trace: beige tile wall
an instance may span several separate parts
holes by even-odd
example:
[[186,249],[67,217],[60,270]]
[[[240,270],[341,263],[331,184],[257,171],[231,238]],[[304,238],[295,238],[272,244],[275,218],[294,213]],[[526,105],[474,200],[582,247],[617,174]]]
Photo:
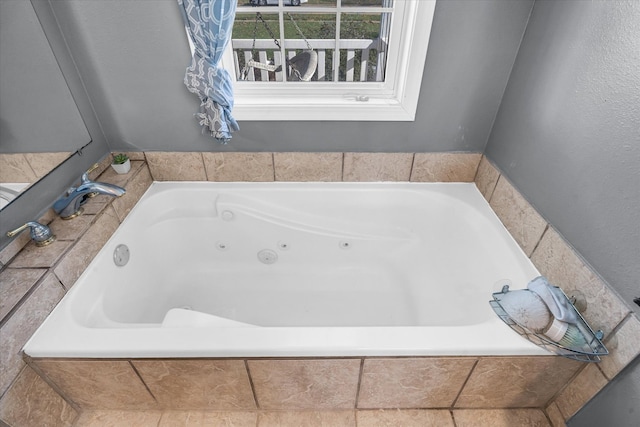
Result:
[[263,182],[276,181],[316,181],[323,182],[348,181],[352,182],[373,181],[455,182],[473,182],[481,157],[479,153],[315,153],[292,152],[272,153],[196,153],[146,152],[146,157],[153,179],[159,181],[259,181]]
[[[174,418],[241,419],[253,426],[257,416],[262,426],[299,416],[313,424],[329,417],[346,420],[370,420],[384,426],[383,419],[404,420],[403,425],[428,425],[427,420],[440,420],[433,425],[474,425],[474,420],[486,419],[499,426],[525,416],[534,421],[544,414],[537,409],[477,410],[486,406],[544,408],[551,425],[561,425],[640,352],[640,321],[491,164],[479,154],[453,153],[129,153],[134,161],[131,173],[121,177],[110,170],[108,157],[90,177],[127,187],[127,195],[115,201],[100,196],[85,205],[85,214],[72,222],[63,222],[50,213],[40,220],[49,224],[58,236],[57,244],[36,251],[25,232],[0,253],[0,296],[0,332],[3,344],[1,352],[3,370],[0,379],[0,419],[74,419],[79,406],[99,408],[83,414],[87,422],[121,416],[121,412],[106,408],[125,406],[121,399],[109,395],[115,368],[130,386],[120,392],[133,394],[137,406],[159,408],[139,415],[154,425],[169,425]],[[19,349],[69,288],[153,180],[264,181],[474,181],[481,192],[538,269],[568,293],[578,289],[587,299],[585,319],[608,334],[605,341],[612,353],[600,364],[585,365],[555,357],[518,358],[504,357],[458,358],[353,358],[329,360],[245,360],[211,368],[221,360],[103,361],[86,372],[88,361],[38,361],[32,365],[68,400],[64,401],[21,360]],[[183,412],[163,410],[172,404],[173,382],[166,382],[164,374],[188,384],[194,396],[178,404]],[[219,385],[228,399],[213,399],[225,403],[214,412],[189,412],[191,401],[209,411],[212,404],[207,398],[212,383]],[[28,398],[37,389],[50,398],[38,400],[27,415],[13,407],[18,400]],[[104,390],[95,394],[99,402],[86,402],[86,393],[91,387]],[[322,412],[306,411],[310,401],[324,402]],[[442,405],[452,411],[422,411],[423,406]],[[497,384],[511,384],[509,393],[500,392]],[[410,408],[405,410],[368,410],[372,408]],[[38,412],[41,404],[47,406],[47,414]],[[339,388],[345,394],[331,395]],[[285,372],[296,372],[290,379]],[[203,377],[210,380],[197,385]]]
[[500,177],[493,191],[490,200],[490,204],[495,213],[499,216],[505,227],[518,243],[526,255],[530,256],[541,238],[547,227],[547,223],[538,213],[519,193],[506,179]]
[[53,152],[51,153],[30,153],[0,154],[0,183],[33,183],[44,176],[59,164],[70,156],[72,152]]
[[257,403],[261,409],[274,410],[335,409],[350,409],[355,408],[361,361],[357,359],[330,359],[316,360],[305,359],[301,360],[248,360],[248,370],[251,376]]
[[470,374],[478,361],[476,358],[418,358],[366,359],[364,363],[358,402],[358,408],[448,408],[453,406]]
[[344,153],[343,178],[344,181],[409,181],[411,177],[411,173],[413,165],[414,155],[410,153]]
[[154,398],[139,378],[130,362],[123,360],[65,360],[45,359],[31,365],[61,392],[63,396],[80,408],[111,409],[151,409],[157,406]]
[[255,402],[244,361],[240,360],[136,360],[131,363],[136,369],[140,378],[161,408],[180,409],[247,410],[256,408]]
[[[554,356],[510,357],[502,356],[479,357],[308,358],[274,359],[162,359],[154,360],[128,359],[106,360],[84,359],[30,359],[30,366],[57,389],[65,399],[80,409],[150,410],[269,411],[325,411],[383,409],[434,409],[543,408],[584,367],[582,363]],[[574,399],[568,403],[559,402],[560,408],[574,404]]]
[[506,408],[543,407],[583,367],[582,362],[551,356],[545,356],[536,358],[524,357],[482,358],[471,374],[456,403],[456,407],[467,408]]

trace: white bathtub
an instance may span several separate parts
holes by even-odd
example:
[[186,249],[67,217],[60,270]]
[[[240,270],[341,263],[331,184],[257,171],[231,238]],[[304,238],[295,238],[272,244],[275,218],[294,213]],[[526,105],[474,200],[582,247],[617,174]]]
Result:
[[[213,357],[473,355],[534,355],[549,354],[523,339],[499,320],[487,303],[505,278],[512,282],[512,288],[523,288],[538,272],[499,221],[473,183],[171,183],[154,183],[80,278],[24,348],[31,357]],[[124,266],[115,265],[114,252],[120,244],[129,249],[129,262]],[[116,258],[124,259],[126,251],[119,250]]]

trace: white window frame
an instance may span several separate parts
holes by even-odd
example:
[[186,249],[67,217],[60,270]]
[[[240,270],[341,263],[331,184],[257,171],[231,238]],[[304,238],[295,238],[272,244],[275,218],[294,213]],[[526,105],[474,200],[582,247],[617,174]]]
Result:
[[[231,42],[222,57],[222,66],[230,72],[234,80],[234,119],[241,121],[278,121],[282,120],[307,121],[414,121],[416,112],[433,19],[436,0],[395,0],[392,21],[385,82],[269,82],[237,81]],[[238,10],[267,13],[274,13],[274,7],[239,7]],[[315,12],[337,11],[333,9],[307,7],[304,11]],[[277,6],[278,10],[296,12],[297,8]],[[342,7],[342,13],[354,11],[353,7]]]

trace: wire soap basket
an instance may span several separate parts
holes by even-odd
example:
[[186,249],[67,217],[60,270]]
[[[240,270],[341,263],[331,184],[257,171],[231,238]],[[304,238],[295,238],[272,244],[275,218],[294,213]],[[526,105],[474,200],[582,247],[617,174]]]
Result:
[[489,303],[500,319],[521,336],[533,343],[546,350],[561,356],[572,359],[585,362],[600,362],[600,356],[610,354],[602,342],[604,334],[601,330],[594,332],[593,331],[567,296],[560,290],[572,309],[576,313],[578,321],[578,328],[585,338],[586,346],[579,348],[572,348],[566,347],[552,340],[546,336],[532,331],[515,322],[504,309],[500,303],[502,298],[509,290],[509,285],[504,285],[501,292],[492,293],[493,299]]

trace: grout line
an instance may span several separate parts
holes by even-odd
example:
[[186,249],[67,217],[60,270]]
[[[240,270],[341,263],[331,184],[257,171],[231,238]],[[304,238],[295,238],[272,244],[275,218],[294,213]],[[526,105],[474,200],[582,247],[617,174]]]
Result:
[[546,224],[544,229],[540,236],[540,237],[536,243],[528,256],[529,259],[532,259],[531,258],[536,251],[548,230],[550,228],[550,224],[549,223],[545,221]]
[[[35,281],[32,285],[4,316],[0,321],[0,328],[4,327],[4,326],[17,311],[26,303],[41,285],[46,277],[47,277],[49,272],[49,268],[46,267],[42,268],[33,268],[39,270],[46,270],[39,279]],[[65,294],[67,291],[65,287],[61,284]]]
[[247,359],[244,359],[244,363],[247,374],[255,404],[257,410],[261,410],[254,384]]
[[634,312],[633,311],[629,311],[615,327],[603,338],[606,341],[610,341],[606,338],[610,338],[617,334],[620,329],[628,322],[633,321],[631,320],[634,316]]
[[501,174],[499,174],[489,196],[487,200],[490,205],[495,193],[495,189],[496,190],[501,179],[503,179],[503,175]]
[[359,397],[361,388],[363,374],[365,357],[361,358],[359,370],[358,380],[355,399],[354,410],[358,410]]
[[[16,383],[21,374],[26,367],[26,363],[18,372],[15,377],[10,380],[7,384],[5,390],[0,392],[0,405],[4,403],[3,401],[5,397],[9,395],[9,393],[13,387]],[[4,425],[0,423],[0,427],[4,427]],[[23,356],[23,362],[24,360],[24,354]],[[1,418],[0,422],[2,422]]]
[[[547,400],[541,407],[546,408],[551,404],[555,402],[573,382],[586,368],[591,363],[583,363],[583,367],[576,370],[576,372],[567,382],[554,393],[552,397]],[[564,418],[564,413],[561,412],[563,416]],[[581,407],[587,403],[585,402]]]
[[454,427],[457,427],[457,424],[455,418],[453,407],[449,409],[449,411]]
[[150,161],[149,161],[147,156],[147,152],[142,152],[144,156],[145,165],[149,171],[150,177],[151,175],[152,182],[156,180],[153,173]]
[[[205,159],[205,154],[217,154],[214,152],[201,152],[201,154],[203,165],[203,169],[205,178],[205,182],[217,182],[214,178],[213,176],[210,180],[210,178],[208,174],[208,170]],[[221,154],[223,158],[223,166],[225,161],[224,156],[225,152],[221,152],[218,154]],[[213,162],[213,170],[215,171],[215,159]],[[214,176],[216,172],[213,172]]]
[[553,426],[554,424],[551,419],[547,412],[547,410],[546,408],[551,404],[547,404],[547,405],[541,408],[540,409],[550,426]]
[[199,152],[200,162],[201,160],[201,166],[204,176],[205,177],[204,182],[208,181],[208,177],[206,171],[206,169],[204,161],[204,156],[202,152]]
[[411,166],[410,168],[408,181],[411,182],[412,182],[413,173],[414,173],[415,160],[416,152],[412,153],[411,162]]
[[506,407],[502,406],[486,406],[480,407],[468,406],[470,407],[446,408],[425,408],[428,409],[443,409],[455,411],[463,410],[470,411],[500,411],[523,410],[529,410],[531,411],[542,410],[542,406],[538,407],[526,406],[510,406]]
[[[633,321],[631,320],[634,316],[634,312],[632,311],[626,314],[622,319],[602,340],[605,347],[610,343],[612,339],[618,340],[619,339],[617,335],[619,331],[623,328],[626,323]],[[622,367],[610,378],[604,371],[601,366],[601,364],[597,363],[596,366],[601,373],[607,381],[607,384],[613,380],[627,366],[631,363],[633,359],[628,362]],[[609,356],[614,350],[608,350],[610,351]],[[616,348],[617,350],[617,343]]]
[[[26,365],[24,369],[30,368],[56,393],[80,415],[85,409],[79,405],[70,398],[67,397],[54,381],[51,380],[40,368],[37,363],[33,363],[31,358],[25,355],[26,359],[22,358]],[[23,371],[22,369],[14,380],[14,383]]]
[[486,158],[485,157],[483,153],[480,153],[481,155],[480,159],[477,164],[473,178],[471,182],[476,183],[476,187],[477,185],[477,180],[480,169],[480,165],[482,164],[482,160]]
[[480,358],[476,358],[475,362],[470,370],[468,375],[455,398],[451,404],[450,408],[453,410],[459,398],[471,377],[477,366],[479,364]]
[[273,181],[275,182],[277,181],[276,176],[276,169],[275,154],[273,151],[271,154],[272,161],[272,165]]
[[133,370],[144,386],[148,392],[152,397],[156,403],[156,404],[160,404],[156,398],[144,380],[141,375],[136,368],[131,359],[126,360],[130,366]]
[[36,181],[37,181],[43,177],[39,177],[38,174],[29,160],[26,155],[22,155],[29,168],[35,177],[36,177]]

